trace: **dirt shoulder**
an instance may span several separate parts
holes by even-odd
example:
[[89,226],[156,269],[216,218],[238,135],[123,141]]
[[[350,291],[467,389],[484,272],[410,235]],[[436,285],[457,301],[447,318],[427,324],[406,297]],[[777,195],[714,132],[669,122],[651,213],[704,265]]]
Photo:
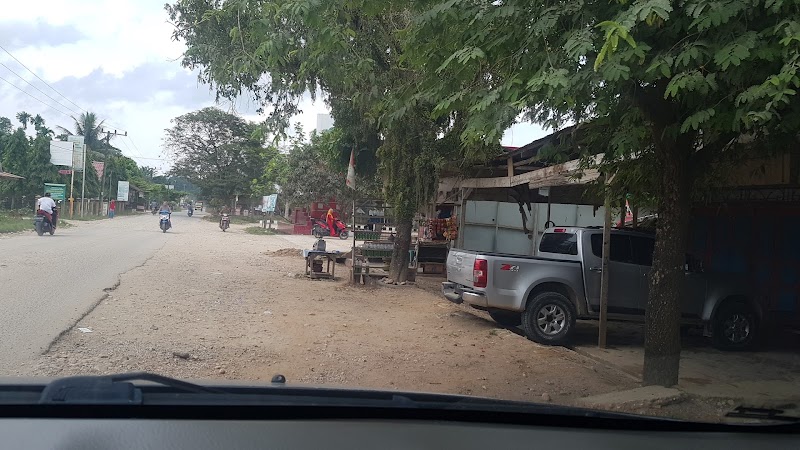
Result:
[[[540,346],[440,297],[429,282],[416,286],[351,286],[343,281],[312,281],[302,276],[303,261],[299,253],[287,249],[303,247],[306,237],[255,236],[244,233],[244,226],[234,226],[224,234],[213,223],[189,218],[177,221],[165,247],[147,263],[121,276],[121,282],[96,308],[56,342],[39,360],[22,370],[33,376],[58,376],[147,370],[181,378],[267,381],[276,373],[284,374],[289,382],[465,394],[504,399],[581,405],[581,398],[638,387],[638,382],[618,371],[564,348]],[[657,413],[661,407],[643,405],[632,412]],[[339,266],[336,273],[345,276],[347,268]]]

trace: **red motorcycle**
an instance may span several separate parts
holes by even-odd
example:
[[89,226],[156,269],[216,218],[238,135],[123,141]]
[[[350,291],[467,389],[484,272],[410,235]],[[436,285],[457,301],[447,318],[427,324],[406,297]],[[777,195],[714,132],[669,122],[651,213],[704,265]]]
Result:
[[349,233],[347,226],[343,221],[338,218],[334,220],[334,232],[332,233],[325,220],[315,218],[311,218],[313,224],[312,233],[316,238],[320,239],[326,236],[337,236],[343,240],[348,239]]

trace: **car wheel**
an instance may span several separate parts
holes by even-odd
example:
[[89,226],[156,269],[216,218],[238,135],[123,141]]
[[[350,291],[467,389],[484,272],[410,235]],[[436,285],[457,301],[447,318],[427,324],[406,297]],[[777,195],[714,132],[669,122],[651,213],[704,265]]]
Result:
[[521,318],[526,337],[535,342],[548,345],[565,345],[570,338],[575,325],[576,315],[570,301],[563,295],[557,292],[543,292],[535,296],[528,304]]
[[503,326],[508,327],[515,327],[521,325],[522,319],[522,315],[520,312],[516,312],[503,310],[489,310],[488,313],[494,321]]
[[717,349],[731,351],[752,349],[756,342],[756,337],[758,330],[758,318],[753,308],[743,302],[728,302],[720,306],[713,319],[712,324],[712,343]]

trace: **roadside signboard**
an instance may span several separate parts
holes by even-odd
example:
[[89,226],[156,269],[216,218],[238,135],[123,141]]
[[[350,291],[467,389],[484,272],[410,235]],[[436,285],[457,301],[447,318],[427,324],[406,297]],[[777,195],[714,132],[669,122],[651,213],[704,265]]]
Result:
[[74,143],[74,150],[72,156],[73,156],[72,160],[72,164],[73,170],[78,171],[78,172],[83,171],[84,159],[85,146],[81,143]]
[[118,181],[117,201],[128,201],[129,195],[129,181]]
[[66,184],[60,184],[44,183],[44,193],[50,193],[53,200],[65,200],[66,196]]
[[92,164],[96,172],[98,179],[102,179],[103,178],[104,166],[105,163],[101,161],[93,161]]
[[52,140],[50,143],[51,165],[72,166],[74,143],[56,140]]
[[84,136],[72,135],[67,136],[67,141],[73,144],[72,162],[72,166],[74,170],[79,171],[83,171],[85,146],[84,143]]
[[267,212],[274,212],[275,210],[277,199],[277,194],[271,194],[271,195],[263,197],[262,202],[263,208],[262,206],[262,211]]

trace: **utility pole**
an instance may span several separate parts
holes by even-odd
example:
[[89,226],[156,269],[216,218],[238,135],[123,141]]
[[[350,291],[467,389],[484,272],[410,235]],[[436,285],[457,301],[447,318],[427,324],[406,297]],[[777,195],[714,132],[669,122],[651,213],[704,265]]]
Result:
[[82,166],[83,168],[82,179],[81,206],[80,217],[84,217],[85,204],[84,203],[85,196],[86,166],[86,154],[88,150],[88,145],[84,144],[83,153],[83,157]]
[[70,209],[69,214],[70,214],[70,218],[71,220],[73,216],[74,206],[74,166],[73,166],[71,171],[70,194],[69,201],[70,205]]
[[[112,131],[105,131],[106,135],[106,142],[109,143],[112,136],[127,136],[127,130],[123,133],[118,133],[117,130]],[[108,200],[110,205],[111,197],[111,177],[113,173],[112,169],[109,174],[109,181]],[[102,192],[101,194],[101,208],[103,203]],[[108,162],[108,158],[106,158],[106,166]],[[105,170],[105,164],[104,166],[104,172]],[[102,184],[104,185],[104,181]]]

